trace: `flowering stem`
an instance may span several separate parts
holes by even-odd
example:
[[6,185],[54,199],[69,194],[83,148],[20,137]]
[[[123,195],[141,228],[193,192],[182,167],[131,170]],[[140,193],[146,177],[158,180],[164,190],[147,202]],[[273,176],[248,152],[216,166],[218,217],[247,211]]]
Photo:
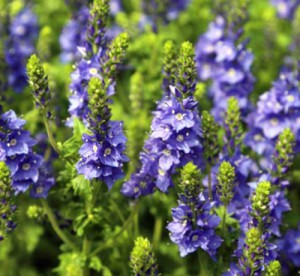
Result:
[[47,119],[45,115],[43,118],[47,133],[49,140],[49,141],[51,145],[55,151],[55,152],[59,154],[59,150],[57,146],[57,144],[53,135],[48,119]]
[[158,245],[160,241],[161,237],[163,222],[161,217],[160,216],[155,219],[154,232],[152,241],[153,247],[154,248],[156,248]]
[[47,216],[52,227],[60,239],[71,248],[75,251],[79,251],[77,247],[65,234],[60,228],[53,212],[45,199],[41,199],[41,202],[43,206],[45,212]]
[[91,257],[98,254],[100,252],[104,249],[110,246],[114,243],[117,238],[125,231],[127,230],[127,229],[134,219],[136,214],[138,213],[139,207],[139,201],[134,207],[130,215],[126,221],[123,225],[123,227],[113,236],[109,239],[104,242],[100,243],[96,249],[90,254]]

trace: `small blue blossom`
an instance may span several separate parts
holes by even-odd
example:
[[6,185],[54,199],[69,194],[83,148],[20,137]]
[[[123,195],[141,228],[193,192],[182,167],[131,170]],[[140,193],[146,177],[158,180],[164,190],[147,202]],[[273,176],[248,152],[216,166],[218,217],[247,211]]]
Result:
[[281,18],[291,20],[293,19],[296,11],[300,3],[298,0],[271,0],[272,5],[276,8],[277,14],[279,18]]

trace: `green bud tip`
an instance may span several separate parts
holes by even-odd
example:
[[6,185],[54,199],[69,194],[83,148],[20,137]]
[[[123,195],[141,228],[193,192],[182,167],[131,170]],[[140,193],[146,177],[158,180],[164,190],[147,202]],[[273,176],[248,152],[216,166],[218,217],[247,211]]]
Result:
[[265,276],[280,276],[281,274],[281,265],[279,261],[276,260],[271,262],[266,266],[266,271]]
[[180,182],[179,186],[184,193],[188,196],[196,196],[199,194],[201,186],[201,179],[202,181],[201,171],[192,162],[188,162],[181,170],[181,173]]
[[153,273],[155,272],[153,271],[157,271],[157,264],[156,260],[154,256],[152,247],[148,239],[143,237],[139,237],[135,240],[135,244],[133,249],[131,253],[130,261],[130,265],[135,275],[145,275],[146,272],[150,274],[146,274],[148,275],[157,275]]
[[229,162],[225,161],[223,161],[220,166],[219,169],[217,177],[218,183],[217,189],[220,196],[221,201],[226,205],[228,205],[231,200],[233,196],[233,184],[235,180],[235,169]]
[[258,184],[258,185],[251,199],[252,204],[252,208],[256,213],[255,215],[259,217],[267,216],[269,212],[269,203],[270,199],[269,198],[271,191],[271,183],[267,181],[263,181]]

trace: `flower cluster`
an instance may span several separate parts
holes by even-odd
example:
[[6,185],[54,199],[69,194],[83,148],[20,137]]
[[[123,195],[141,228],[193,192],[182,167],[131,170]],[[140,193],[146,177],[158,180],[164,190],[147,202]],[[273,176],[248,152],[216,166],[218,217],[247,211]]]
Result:
[[173,221],[168,224],[167,228],[170,232],[170,237],[172,241],[178,245],[181,257],[188,255],[190,253],[194,252],[200,248],[208,253],[213,258],[215,258],[217,249],[221,246],[222,240],[215,232],[215,228],[220,224],[220,218],[212,213],[212,209],[216,203],[209,200],[206,192],[200,192],[200,185],[201,177],[200,173],[195,165],[189,162],[181,171],[181,180],[180,187],[182,192],[179,196],[180,198],[178,206],[172,209],[172,213]]
[[[71,75],[70,89],[72,94],[69,98],[70,105],[69,107],[69,111],[71,118],[67,120],[67,125],[72,127],[72,117],[77,117],[81,119],[87,124],[88,108],[88,94],[87,89],[89,80],[93,77],[103,78],[103,67],[106,61],[109,59],[106,53],[109,40],[105,36],[109,10],[109,1],[103,1],[103,3],[99,3],[96,0],[90,10],[89,23],[86,29],[86,33],[84,45],[81,50],[82,54],[81,60],[76,65],[75,69]],[[107,95],[110,96],[114,94],[113,85],[107,91]]]
[[154,192],[153,191],[154,186],[165,193],[173,184],[171,176],[175,173],[176,169],[182,167],[191,160],[200,167],[202,148],[200,141],[200,118],[197,107],[198,103],[193,98],[195,74],[193,55],[193,46],[189,43],[183,43],[181,47],[179,57],[177,61],[178,67],[176,81],[175,79],[176,86],[170,86],[170,92],[166,91],[162,99],[158,104],[151,126],[151,133],[149,138],[145,143],[144,150],[140,155],[142,166],[136,174],[132,175],[130,180],[125,183],[122,188],[122,193],[131,197],[136,197]]
[[0,115],[0,139],[1,151],[3,156],[2,160],[4,160],[11,172],[12,186],[16,193],[23,192],[27,190],[31,185],[32,189],[31,194],[34,197],[45,197],[50,188],[54,185],[54,180],[48,179],[50,181],[43,181],[39,178],[40,174],[39,171],[43,163],[43,158],[34,152],[32,148],[36,143],[36,141],[30,137],[30,133],[22,128],[24,127],[25,121],[17,117],[14,111],[11,110]]
[[292,20],[294,17],[294,15],[300,3],[298,0],[271,0],[272,5],[276,8],[277,14],[279,18],[287,19]]
[[[96,77],[91,78],[88,87],[88,100],[87,115],[88,127],[92,134],[84,134],[82,138],[84,143],[80,149],[79,153],[81,158],[77,165],[77,170],[79,174],[83,174],[87,180],[98,179],[105,182],[110,190],[115,181],[123,177],[123,163],[129,161],[124,153],[126,145],[126,138],[123,133],[123,123],[120,121],[112,121],[109,107],[108,90],[112,88],[116,71],[124,56],[128,43],[128,36],[125,34],[120,34],[117,38],[112,41],[106,54],[103,58],[103,79]],[[113,60],[108,57],[114,56]]]
[[256,152],[267,159],[270,160],[277,139],[280,133],[285,129],[289,127],[296,136],[296,151],[299,151],[299,144],[300,136],[298,135],[300,127],[300,98],[298,84],[297,75],[287,68],[284,68],[281,72],[279,78],[273,83],[273,87],[267,92],[260,96],[256,109],[248,116],[247,120],[249,131],[246,136],[244,142]]
[[211,112],[215,117],[218,123],[222,123],[222,119],[227,106],[227,101],[229,97],[234,97],[238,100],[242,115],[244,117],[251,108],[250,102],[248,98],[253,89],[254,82],[255,80],[250,70],[253,62],[253,55],[250,51],[246,49],[247,41],[238,44],[238,40],[242,32],[237,34],[229,29],[224,18],[219,15],[215,21],[210,24],[208,31],[199,38],[196,48],[196,58],[198,73],[200,80],[212,80],[209,90],[209,94],[213,101],[213,108]]
[[9,38],[6,42],[6,61],[8,65],[8,72],[9,70],[8,81],[9,85],[17,92],[21,92],[26,85],[27,84],[26,71],[25,67],[27,58],[34,52],[35,48],[35,40],[38,34],[38,26],[37,19],[35,15],[28,6],[22,9],[13,20],[9,28]]
[[[77,9],[77,10],[69,21],[64,27],[60,36],[59,40],[62,52],[61,53],[61,58],[62,62],[70,62],[79,61],[82,56],[81,51],[86,47],[87,31],[88,27],[86,23],[89,19],[89,9],[85,2],[84,5]],[[120,28],[116,26],[112,26],[107,29],[105,36],[108,41],[110,41],[121,32]],[[114,16],[115,15],[122,10],[120,0],[113,0],[109,2],[110,8],[110,14]]]

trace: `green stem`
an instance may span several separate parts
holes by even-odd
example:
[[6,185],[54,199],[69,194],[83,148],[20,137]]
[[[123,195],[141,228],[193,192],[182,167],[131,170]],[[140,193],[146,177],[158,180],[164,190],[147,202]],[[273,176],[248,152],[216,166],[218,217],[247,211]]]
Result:
[[224,238],[226,235],[226,231],[227,233],[226,228],[226,219],[227,209],[227,205],[224,205],[224,210],[222,218],[222,233]]
[[130,215],[126,221],[123,225],[123,227],[114,235],[110,238],[104,242],[100,243],[96,249],[92,252],[90,256],[92,256],[96,255],[103,250],[108,247],[112,245],[115,241],[123,232],[127,230],[127,229],[134,219],[135,216],[138,212],[139,207],[139,203],[137,203],[132,211]]
[[163,221],[161,217],[159,216],[157,217],[156,218],[154,228],[154,232],[152,242],[154,250],[159,244],[161,237],[162,229],[163,225]]
[[[86,236],[83,241],[82,251],[84,255],[85,256],[87,257],[90,251],[90,242],[87,238]],[[90,275],[90,271],[88,265],[87,266],[88,262],[88,258],[86,261],[86,264],[84,268],[84,276],[88,276]]]
[[200,252],[199,250],[197,251],[198,255],[199,265],[200,267],[199,272],[199,276],[212,276],[212,274],[209,269],[208,266],[208,257],[206,252],[202,251]]
[[52,227],[60,239],[71,248],[75,251],[79,251],[77,247],[65,234],[60,228],[54,214],[51,209],[46,200],[42,199],[41,201],[45,212],[47,216]]
[[47,133],[49,140],[49,141],[51,145],[55,151],[55,152],[59,154],[59,150],[57,146],[57,144],[53,135],[48,119],[47,119],[45,115],[44,118],[43,118]]
[[211,168],[209,164],[208,169],[208,188],[209,194],[209,198],[211,201],[213,197],[212,192],[212,179]]
[[125,219],[122,213],[117,205],[113,199],[111,199],[110,202],[116,213],[122,222],[123,223],[125,223]]

